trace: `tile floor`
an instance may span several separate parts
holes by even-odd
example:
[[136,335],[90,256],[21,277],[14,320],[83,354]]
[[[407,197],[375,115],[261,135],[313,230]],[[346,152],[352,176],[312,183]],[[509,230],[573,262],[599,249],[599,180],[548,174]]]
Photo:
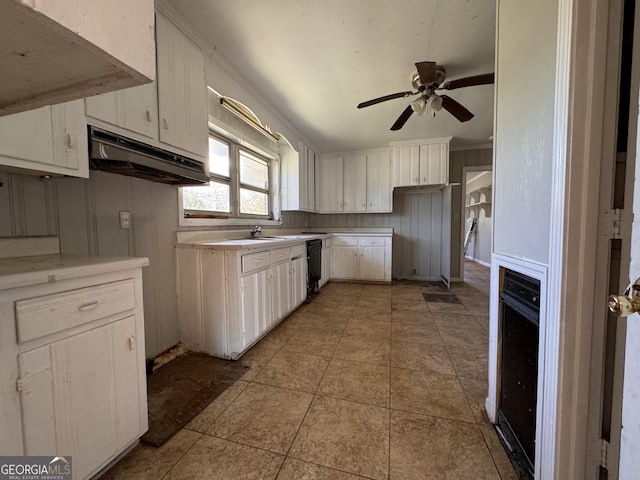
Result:
[[[486,383],[489,269],[470,262],[465,267],[466,284],[457,284],[447,293],[438,287],[398,283],[391,286],[331,283],[309,304],[302,307],[284,321],[240,360],[251,367],[245,376],[215,400],[186,427],[159,449],[141,444],[107,473],[105,478],[144,479],[272,479],[287,480],[324,479],[398,479],[513,480],[517,477],[483,411]],[[460,303],[426,302],[422,294],[454,293]]]

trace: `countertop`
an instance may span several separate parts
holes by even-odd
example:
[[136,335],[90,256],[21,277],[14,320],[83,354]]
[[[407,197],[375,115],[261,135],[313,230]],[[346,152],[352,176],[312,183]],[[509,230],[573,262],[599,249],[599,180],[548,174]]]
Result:
[[149,265],[149,260],[145,257],[98,257],[52,254],[45,255],[26,256],[0,259],[0,290],[52,282],[134,268],[143,267]]
[[246,238],[220,238],[221,232],[209,232],[205,231],[195,232],[177,232],[176,244],[178,248],[203,248],[237,250],[270,249],[280,247],[285,247],[305,242],[309,240],[330,238],[335,235],[346,236],[361,236],[390,237],[394,234],[392,229],[338,229],[332,228],[317,232],[312,232],[281,234],[276,230],[272,230],[263,233],[263,237],[259,239]]

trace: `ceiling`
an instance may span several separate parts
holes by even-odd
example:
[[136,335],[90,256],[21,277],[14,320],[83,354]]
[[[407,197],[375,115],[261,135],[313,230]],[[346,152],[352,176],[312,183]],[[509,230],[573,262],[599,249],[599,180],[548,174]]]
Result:
[[436,117],[413,115],[401,130],[393,132],[388,129],[414,97],[397,99],[361,109],[355,107],[360,102],[392,93],[413,90],[410,79],[418,61],[435,61],[447,69],[447,80],[494,71],[495,17],[495,0],[169,0],[169,2],[251,86],[293,124],[318,153],[324,153],[383,147],[394,141],[453,136],[453,145],[486,145],[493,131],[493,85],[463,88],[446,93],[476,114],[472,120],[461,124],[443,109]]

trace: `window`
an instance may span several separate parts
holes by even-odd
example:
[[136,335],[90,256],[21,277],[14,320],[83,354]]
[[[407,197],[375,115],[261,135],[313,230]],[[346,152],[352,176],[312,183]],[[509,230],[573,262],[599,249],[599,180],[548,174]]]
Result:
[[211,180],[208,186],[182,187],[182,194],[183,209],[185,218],[191,217],[230,218],[260,218],[269,219],[271,202],[270,182],[272,165],[271,161],[241,147],[236,143],[210,134],[209,141],[209,167]]
[[241,150],[240,153],[240,174],[239,178],[240,182],[240,214],[259,215],[266,216],[269,212],[269,167],[268,162]]

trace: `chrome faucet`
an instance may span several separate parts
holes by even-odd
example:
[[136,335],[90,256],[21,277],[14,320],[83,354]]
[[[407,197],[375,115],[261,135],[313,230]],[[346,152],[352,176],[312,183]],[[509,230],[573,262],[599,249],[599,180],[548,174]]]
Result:
[[251,230],[250,234],[251,238],[258,238],[262,237],[262,231],[261,226],[256,226]]

